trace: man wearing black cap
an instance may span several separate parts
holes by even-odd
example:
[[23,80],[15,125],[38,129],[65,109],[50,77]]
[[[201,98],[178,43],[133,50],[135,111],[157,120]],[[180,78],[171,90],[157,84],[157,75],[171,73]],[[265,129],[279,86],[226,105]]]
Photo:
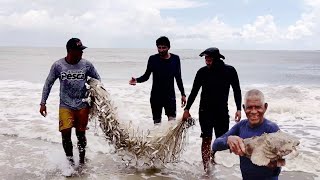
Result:
[[218,138],[229,130],[228,98],[229,94],[230,86],[231,85],[234,93],[234,97],[237,109],[235,116],[235,121],[238,122],[241,118],[241,93],[238,76],[235,68],[224,63],[221,59],[226,59],[220,52],[218,48],[213,47],[207,49],[200,54],[201,57],[205,55],[206,66],[199,69],[195,77],[193,85],[183,116],[183,120],[185,120],[192,115],[190,115],[189,111],[201,87],[202,88],[199,111],[199,121],[201,129],[202,145],[201,151],[204,168],[206,172],[209,170],[210,153],[210,148],[212,139],[213,129],[215,133],[215,137]]
[[153,75],[153,81],[150,100],[151,107],[153,116],[154,124],[161,124],[161,119],[162,109],[164,108],[169,120],[175,120],[176,114],[176,101],[174,85],[174,80],[175,78],[179,89],[181,93],[181,104],[183,108],[187,100],[186,99],[183,84],[181,76],[181,72],[180,57],[167,51],[170,49],[170,42],[168,38],[163,36],[156,40],[156,45],[158,50],[158,54],[150,56],[148,61],[147,68],[145,72],[141,77],[137,78],[132,77],[128,84],[132,85],[136,85],[136,83],[141,83],[147,81],[152,73]]
[[81,39],[76,38],[72,38],[66,43],[67,56],[55,62],[52,66],[43,88],[42,97],[40,105],[40,114],[45,117],[47,114],[46,103],[52,87],[56,79],[59,78],[60,84],[60,95],[59,118],[59,130],[62,136],[62,144],[67,158],[72,165],[74,165],[73,154],[73,147],[71,139],[71,131],[72,127],[76,127],[76,135],[78,140],[79,158],[79,164],[85,164],[85,148],[87,143],[85,133],[87,127],[89,110],[88,104],[81,100],[85,97],[86,89],[85,84],[88,76],[101,80],[100,77],[92,63],[82,58],[83,50],[87,47],[82,45]]

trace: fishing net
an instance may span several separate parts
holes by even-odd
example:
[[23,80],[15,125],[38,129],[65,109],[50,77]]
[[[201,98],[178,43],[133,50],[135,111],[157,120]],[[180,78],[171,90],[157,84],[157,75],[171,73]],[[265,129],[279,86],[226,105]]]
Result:
[[178,161],[186,143],[187,131],[188,128],[195,124],[195,120],[191,118],[185,121],[181,121],[181,119],[170,124],[166,131],[161,133],[154,133],[148,130],[146,131],[141,131],[133,128],[132,124],[126,124],[120,123],[116,108],[108,92],[103,86],[101,82],[93,78],[90,78],[87,83],[87,96],[84,101],[88,102],[91,107],[89,119],[94,121],[98,121],[101,128],[107,140],[115,146],[116,151],[123,156],[123,160],[127,162],[127,163],[152,166],[158,163],[164,164]]

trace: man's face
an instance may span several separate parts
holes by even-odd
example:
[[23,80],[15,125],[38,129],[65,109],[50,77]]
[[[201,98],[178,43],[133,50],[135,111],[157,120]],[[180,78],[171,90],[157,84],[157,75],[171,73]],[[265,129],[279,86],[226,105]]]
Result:
[[256,96],[252,96],[247,99],[244,106],[244,110],[249,121],[250,126],[253,127],[260,125],[263,121],[264,114],[266,111],[267,107],[267,103],[263,103],[260,98]]
[[168,53],[169,48],[167,46],[163,45],[158,45],[157,48],[160,56],[163,57],[167,55]]
[[212,67],[213,59],[212,57],[205,55],[205,62],[208,68],[211,68]]
[[71,49],[69,52],[70,56],[72,60],[72,61],[77,63],[78,62],[82,59],[83,50],[79,49]]

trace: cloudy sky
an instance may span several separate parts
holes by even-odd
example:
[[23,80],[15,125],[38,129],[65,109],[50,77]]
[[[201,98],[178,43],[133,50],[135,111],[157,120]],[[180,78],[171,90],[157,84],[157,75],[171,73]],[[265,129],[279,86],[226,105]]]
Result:
[[0,0],[0,46],[30,46],[59,47],[64,46],[67,40],[72,37],[79,37],[87,47],[112,48],[155,48],[155,40],[160,36],[164,35],[170,38],[173,48],[178,49],[199,49],[214,46],[226,49],[296,49],[309,50],[320,49],[320,0]]

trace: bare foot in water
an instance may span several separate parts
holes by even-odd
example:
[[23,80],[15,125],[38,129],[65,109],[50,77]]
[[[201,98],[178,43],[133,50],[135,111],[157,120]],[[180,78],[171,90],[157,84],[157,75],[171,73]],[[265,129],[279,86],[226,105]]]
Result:
[[208,164],[208,166],[204,169],[205,173],[198,179],[212,179],[212,172],[210,164]]

